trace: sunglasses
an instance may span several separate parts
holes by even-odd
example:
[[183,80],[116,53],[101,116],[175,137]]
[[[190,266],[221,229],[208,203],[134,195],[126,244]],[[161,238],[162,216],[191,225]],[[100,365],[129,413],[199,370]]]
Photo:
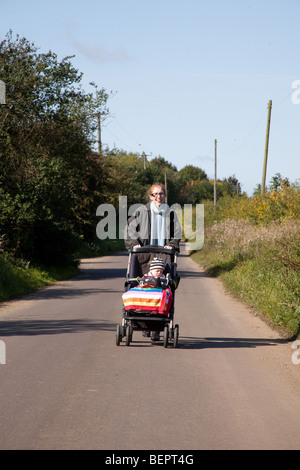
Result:
[[162,196],[160,197],[164,196],[164,193],[162,192],[158,193],[155,193],[151,194],[151,196],[157,198],[155,197]]

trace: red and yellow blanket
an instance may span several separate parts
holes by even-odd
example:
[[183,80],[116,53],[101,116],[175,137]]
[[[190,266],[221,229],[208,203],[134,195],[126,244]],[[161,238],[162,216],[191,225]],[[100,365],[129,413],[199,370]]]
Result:
[[122,295],[123,302],[126,310],[133,310],[137,309],[165,315],[168,315],[170,309],[172,304],[172,293],[169,288],[149,287],[138,286],[129,290]]

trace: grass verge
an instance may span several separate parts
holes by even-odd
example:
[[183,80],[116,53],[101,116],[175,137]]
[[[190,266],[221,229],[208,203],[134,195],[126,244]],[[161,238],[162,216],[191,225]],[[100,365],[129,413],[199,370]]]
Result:
[[9,255],[2,253],[0,256],[0,301],[11,299],[45,286],[57,281],[68,278],[76,274],[78,269],[76,265],[61,267],[55,267],[44,268],[39,266],[27,267],[27,264],[22,261],[14,261]]
[[227,289],[238,298],[244,301],[266,319],[271,326],[277,329],[287,338],[296,338],[300,336],[300,241],[299,237],[300,221],[287,220],[280,224],[273,222],[264,227],[254,226],[245,220],[229,220],[216,223],[207,228],[205,235],[205,243],[203,249],[190,255],[209,273],[221,279]]
[[113,240],[105,240],[100,243],[89,244],[83,243],[79,250],[75,255],[77,261],[70,265],[66,266],[45,267],[41,266],[32,266],[26,261],[13,259],[8,253],[0,253],[0,302],[16,298],[20,296],[51,284],[58,281],[65,280],[77,274],[79,269],[78,267],[80,258],[85,258],[102,256],[124,249],[123,241]]

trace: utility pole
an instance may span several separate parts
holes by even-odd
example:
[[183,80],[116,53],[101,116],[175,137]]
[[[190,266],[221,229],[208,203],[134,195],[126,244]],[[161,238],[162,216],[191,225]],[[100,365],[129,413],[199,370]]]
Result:
[[98,152],[101,156],[102,151],[101,134],[101,122],[100,117],[101,119],[101,113],[97,113],[98,125]]
[[[6,107],[6,85],[1,79],[0,81],[0,105],[4,105],[2,106],[5,107]],[[8,115],[8,111],[7,111],[1,124],[0,133],[2,130],[2,128],[6,119]],[[0,107],[1,109],[1,106]]]
[[147,155],[148,156],[152,156],[152,152],[149,154],[145,154],[145,152],[144,152],[140,155],[143,157],[144,163],[144,170],[146,170]]
[[217,155],[217,139],[215,139],[214,144],[214,215],[216,211],[217,193]]
[[6,87],[5,83],[1,80],[0,81],[0,103],[1,105],[5,105],[6,103]]
[[146,160],[146,155],[144,151],[142,155],[143,156],[144,166],[144,170],[146,170],[146,162],[147,158]]
[[166,194],[165,201],[167,204],[167,175],[165,171],[164,178],[164,183]]
[[266,176],[267,164],[268,152],[269,140],[270,124],[271,116],[272,100],[270,100],[268,106],[268,113],[267,124],[266,135],[265,148],[264,159],[263,172],[261,190],[261,194],[264,194],[265,190]]

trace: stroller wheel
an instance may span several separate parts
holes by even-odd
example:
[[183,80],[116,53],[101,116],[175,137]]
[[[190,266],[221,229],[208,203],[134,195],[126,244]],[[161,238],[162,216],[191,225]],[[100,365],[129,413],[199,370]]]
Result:
[[126,328],[126,346],[129,346],[131,341],[132,341],[132,329],[130,325],[129,324]]
[[119,346],[119,345],[122,340],[121,327],[119,323],[116,328],[116,345]]
[[165,326],[164,328],[163,343],[164,347],[167,348],[168,344],[169,334],[169,330],[168,326]]
[[179,329],[179,326],[180,325],[176,324],[174,330],[173,347],[176,348],[178,347]]

